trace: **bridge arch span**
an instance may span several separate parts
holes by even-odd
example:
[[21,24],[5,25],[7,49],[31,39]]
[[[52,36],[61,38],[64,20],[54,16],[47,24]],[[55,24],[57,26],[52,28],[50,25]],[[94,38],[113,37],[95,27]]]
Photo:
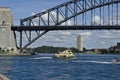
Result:
[[[25,26],[27,25],[32,26],[36,25],[41,26],[45,25],[43,26],[49,25],[47,26],[51,25],[60,25],[65,22],[71,19],[71,18],[75,18],[77,16],[81,14],[84,14],[88,12],[88,11],[92,11],[91,12],[96,9],[99,8],[101,9],[101,7],[109,6],[108,7],[110,10],[110,6],[108,5],[111,5],[114,9],[113,4],[117,4],[117,7],[119,2],[120,4],[120,0],[86,0],[88,1],[84,0],[71,0],[73,1],[69,1],[65,3],[64,3],[52,8],[37,14],[31,16],[23,19],[21,19],[21,25]],[[37,23],[34,24],[34,19]],[[62,19],[59,18],[62,17]],[[40,18],[38,19],[35,18]],[[101,11],[102,13],[102,10]],[[52,24],[51,23],[52,21]]]
[[[59,5],[47,10],[37,14],[31,16],[20,20],[20,27],[26,27],[43,26],[56,26],[63,25],[67,26],[70,20],[72,19],[72,26],[75,26],[79,25],[84,26],[88,25],[90,26],[101,25],[114,25],[113,23],[114,11],[116,11],[116,21],[115,25],[120,25],[119,23],[119,19],[118,17],[119,13],[119,9],[120,5],[119,6],[120,0],[72,0],[70,1],[69,1]],[[27,47],[32,43],[42,36],[42,35],[46,34],[49,30],[43,30],[45,31],[37,30],[35,31],[37,35],[33,39],[31,36],[31,30],[29,31],[24,30],[22,31],[21,29],[20,34],[20,43],[19,48],[20,46],[21,51]],[[94,13],[100,13],[98,14],[100,18],[99,20],[99,24],[96,24],[95,21],[96,20],[92,21],[93,19],[91,18],[95,17],[96,14]],[[22,36],[23,32],[24,32],[28,41],[24,46],[22,41],[23,40]],[[87,11],[89,15],[88,15],[90,19],[89,22],[88,21],[88,19],[86,19],[87,15]],[[107,18],[107,23],[105,24],[104,23],[104,18]],[[81,24],[80,25],[78,19],[79,18],[81,22]],[[100,20],[102,18],[103,20]],[[80,18],[79,16],[80,14]],[[86,23],[90,23],[88,24]],[[97,10],[98,9],[100,10]],[[106,16],[107,14],[107,17]]]

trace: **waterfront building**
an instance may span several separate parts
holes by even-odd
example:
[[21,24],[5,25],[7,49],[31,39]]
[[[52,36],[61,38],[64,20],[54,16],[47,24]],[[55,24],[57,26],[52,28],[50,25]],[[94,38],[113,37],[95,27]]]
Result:
[[117,44],[117,48],[120,54],[120,42],[118,43]]
[[0,7],[0,48],[9,52],[16,53],[17,51],[16,44],[14,36],[13,31],[11,31],[11,27],[13,24],[12,15],[11,10],[7,7]]
[[81,51],[83,51],[83,40],[81,36],[79,35],[77,38],[77,49]]
[[117,47],[120,48],[120,41],[118,44],[117,42]]

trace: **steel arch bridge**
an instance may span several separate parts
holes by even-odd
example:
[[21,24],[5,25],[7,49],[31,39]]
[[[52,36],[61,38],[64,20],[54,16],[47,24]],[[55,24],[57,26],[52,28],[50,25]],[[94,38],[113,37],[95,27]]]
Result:
[[[114,29],[119,30],[120,28],[120,8],[120,0],[73,0],[69,1],[59,5],[47,10],[37,14],[31,16],[20,20],[20,26],[12,26],[11,30],[12,29],[14,31],[15,37],[16,39],[16,32],[18,31],[20,34],[20,42],[18,47],[20,48],[20,52],[21,52],[26,48],[32,43],[45,34],[49,31],[54,30],[84,30],[105,29],[109,30],[110,29]],[[23,33],[26,35],[27,41],[23,46]],[[32,36],[32,32],[34,32],[37,34],[32,37]]]

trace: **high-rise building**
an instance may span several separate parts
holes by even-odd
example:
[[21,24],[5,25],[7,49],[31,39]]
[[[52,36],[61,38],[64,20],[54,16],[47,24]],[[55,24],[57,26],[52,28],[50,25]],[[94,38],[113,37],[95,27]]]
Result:
[[12,14],[10,9],[6,7],[0,7],[0,48],[1,48],[5,50],[11,51],[15,53],[17,52],[16,44],[14,36],[13,31],[11,31],[11,26],[13,25]]
[[117,48],[118,46],[120,49],[120,42],[118,42],[117,44]]
[[81,36],[79,35],[77,38],[77,49],[81,51],[83,51],[83,40]]

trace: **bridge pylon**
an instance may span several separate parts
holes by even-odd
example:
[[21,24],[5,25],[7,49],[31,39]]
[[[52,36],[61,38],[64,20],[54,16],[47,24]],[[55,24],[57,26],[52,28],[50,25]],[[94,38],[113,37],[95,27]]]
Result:
[[0,48],[1,50],[0,51],[3,51],[4,54],[4,52],[10,54],[8,53],[12,54],[10,53],[14,54],[12,53],[17,53],[16,40],[15,40],[13,31],[11,31],[11,27],[13,24],[12,14],[11,10],[7,7],[0,7]]

